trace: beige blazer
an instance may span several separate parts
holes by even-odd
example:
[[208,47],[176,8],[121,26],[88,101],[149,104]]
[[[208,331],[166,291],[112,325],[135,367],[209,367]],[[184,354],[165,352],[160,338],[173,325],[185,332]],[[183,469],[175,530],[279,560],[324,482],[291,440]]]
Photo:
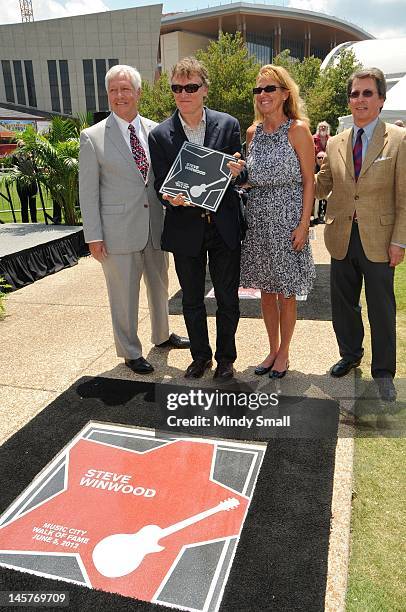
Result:
[[356,212],[361,240],[365,255],[371,262],[384,262],[389,260],[388,251],[390,242],[406,245],[406,130],[379,120],[370,143],[357,181],[355,181],[352,146],[352,128],[345,131],[328,140],[327,153],[320,171],[316,176],[316,198],[325,198],[331,192],[327,206],[325,234],[326,246],[333,259],[344,260],[348,249],[354,213]]
[[[113,115],[111,113],[108,118],[81,132],[79,167],[80,171],[79,192],[85,240],[90,241],[104,240],[108,253],[123,254],[144,250],[150,233],[154,249],[160,249],[161,238],[164,216],[164,210],[155,192],[153,171],[150,167],[146,185],[134,161],[130,150]],[[141,127],[147,134],[158,124],[141,116]]]

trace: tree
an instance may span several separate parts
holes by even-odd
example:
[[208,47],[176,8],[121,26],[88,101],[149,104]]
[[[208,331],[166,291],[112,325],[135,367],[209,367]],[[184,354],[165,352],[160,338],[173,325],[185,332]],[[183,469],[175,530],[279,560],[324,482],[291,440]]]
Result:
[[77,225],[80,221],[80,210],[78,206],[79,137],[80,128],[75,120],[53,117],[49,133],[45,135],[38,134],[31,126],[20,136],[24,144],[20,149],[21,153],[27,156],[32,162],[31,164],[21,165],[12,170],[6,180],[10,182],[18,181],[22,182],[35,180],[48,189],[53,201],[60,205],[63,211],[65,223],[69,225]]
[[208,70],[210,84],[207,102],[208,106],[219,111],[226,112],[238,118],[244,136],[246,130],[252,123],[254,114],[252,90],[260,67],[254,57],[250,56],[248,50],[243,41],[242,34],[238,32],[234,35],[226,33],[220,34],[218,41],[212,41],[206,51],[201,50],[196,53],[196,57],[205,64]]
[[308,93],[306,100],[307,108],[313,131],[319,121],[325,120],[331,125],[333,132],[337,129],[339,117],[348,114],[347,83],[348,79],[353,72],[361,68],[361,66],[357,61],[355,55],[352,51],[343,50],[340,54],[337,62],[320,72],[319,76],[314,86]]
[[142,92],[139,109],[141,114],[159,123],[166,119],[173,113],[176,108],[176,105],[170,87],[167,74],[163,73],[156,82],[152,85],[146,81],[143,82],[142,87]]
[[319,77],[320,73],[321,60],[313,56],[305,58],[301,61],[291,56],[289,49],[286,49],[274,58],[273,64],[285,67],[299,86],[301,97],[305,100],[309,93],[315,85]]

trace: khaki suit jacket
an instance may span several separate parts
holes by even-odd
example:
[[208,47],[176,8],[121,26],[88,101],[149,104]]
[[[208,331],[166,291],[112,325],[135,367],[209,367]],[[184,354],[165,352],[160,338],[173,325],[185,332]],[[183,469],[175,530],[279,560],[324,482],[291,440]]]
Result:
[[388,250],[390,243],[406,244],[406,130],[379,120],[373,134],[357,181],[355,180],[352,145],[352,128],[345,131],[329,139],[327,146],[327,155],[319,172],[316,177],[316,198],[325,198],[330,194],[327,205],[325,235],[326,246],[333,259],[344,260],[348,250],[354,214],[356,210],[361,242],[365,255],[371,262],[385,262],[389,260]]
[[[134,161],[130,150],[113,115],[111,113],[106,119],[82,131],[80,139],[80,171],[79,192],[85,241],[104,241],[108,252],[114,254],[126,254],[144,249],[150,235],[155,249],[161,249],[160,244],[164,218],[164,210],[155,192],[153,171],[150,166],[146,184]],[[147,135],[158,124],[141,116],[141,127]]]

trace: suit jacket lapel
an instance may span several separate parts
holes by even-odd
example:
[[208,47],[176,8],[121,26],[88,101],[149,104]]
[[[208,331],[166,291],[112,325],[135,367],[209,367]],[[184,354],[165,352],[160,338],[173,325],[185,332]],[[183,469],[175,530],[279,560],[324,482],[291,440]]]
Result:
[[379,156],[387,141],[387,134],[385,125],[383,121],[379,121],[375,128],[371,141],[368,146],[365,158],[363,162],[362,167],[360,173],[360,177],[364,174],[373,163],[375,159]]
[[220,133],[220,129],[217,122],[209,108],[206,108],[206,130],[204,142],[204,146],[212,149],[216,149],[216,144]]
[[133,157],[129,148],[127,144],[124,139],[120,129],[112,114],[110,114],[106,122],[106,135],[123,157],[127,163],[131,166],[132,170],[134,170],[135,163]]
[[183,128],[180,120],[178,115],[178,111],[174,111],[176,112],[172,115],[172,124],[170,128],[171,140],[175,149],[178,150],[181,148],[183,143],[188,140]]
[[341,142],[338,149],[348,170],[353,178],[355,177],[354,164],[353,159],[353,155],[352,138],[353,130],[351,129],[343,133]]

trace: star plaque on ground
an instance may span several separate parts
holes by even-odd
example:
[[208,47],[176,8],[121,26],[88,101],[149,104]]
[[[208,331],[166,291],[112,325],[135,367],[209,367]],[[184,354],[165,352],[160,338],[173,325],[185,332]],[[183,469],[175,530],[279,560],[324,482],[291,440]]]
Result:
[[252,498],[266,445],[211,439],[160,435],[157,431],[90,421],[33,481],[0,518],[0,565],[14,569],[186,610],[214,612],[218,610],[238,543],[242,527]]
[[210,211],[216,212],[231,179],[231,174],[227,166],[228,161],[235,161],[235,157],[189,142],[184,142],[161,188],[160,192],[165,193],[174,197],[182,192],[188,201],[197,206],[202,207]]

